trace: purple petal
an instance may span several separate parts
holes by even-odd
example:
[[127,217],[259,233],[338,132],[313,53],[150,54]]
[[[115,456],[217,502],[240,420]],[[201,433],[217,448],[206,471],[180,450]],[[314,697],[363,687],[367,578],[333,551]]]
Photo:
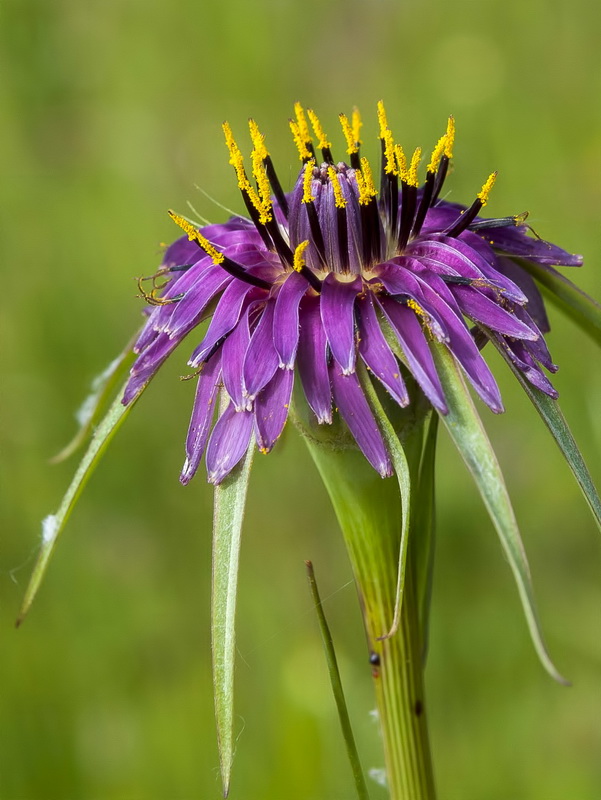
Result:
[[255,414],[257,438],[257,443],[262,453],[266,453],[270,451],[281,434],[288,416],[290,401],[294,378],[294,370],[278,368],[273,377],[257,397],[255,403]]
[[[483,279],[503,290],[507,297],[518,304],[525,304],[528,300],[519,287],[499,271],[478,251],[459,239],[449,237],[437,236],[435,238],[421,239],[409,245],[406,253],[415,257],[427,266],[438,267],[435,271],[448,274],[453,274],[474,280]],[[492,261],[496,258],[491,250]]]
[[248,319],[249,313],[248,308],[237,324],[234,330],[227,338],[222,347],[222,359],[223,383],[234,405],[236,411],[245,410],[250,410],[250,405],[244,395],[243,370],[244,360],[250,339],[249,323]]
[[131,375],[134,376],[149,370],[154,372],[171,352],[176,348],[180,341],[171,340],[165,333],[159,333],[156,338],[137,358],[131,369]]
[[172,306],[172,312],[161,328],[172,338],[182,337],[194,326],[199,323],[205,311],[216,295],[231,283],[233,279],[219,267],[212,266],[204,272],[196,284],[188,289],[183,298]]
[[300,312],[300,335],[297,362],[304,391],[308,404],[315,414],[319,423],[331,424],[332,420],[331,401],[331,389],[328,368],[327,338],[322,323],[320,313],[320,301],[318,297],[306,296],[302,302]]
[[372,372],[383,384],[401,406],[406,406],[409,402],[409,398],[405,384],[400,374],[400,367],[383,334],[376,313],[372,292],[367,292],[365,297],[358,300],[359,322],[359,333],[360,337],[359,352],[365,363]]
[[125,407],[137,396],[140,391],[153,376],[156,370],[152,369],[148,369],[139,372],[135,375],[131,375],[127,382],[121,402]]
[[240,461],[248,449],[253,429],[254,417],[253,413],[248,411],[235,411],[233,404],[230,403],[215,425],[208,444],[206,458],[208,481],[215,485],[219,484]]
[[213,417],[219,377],[221,370],[221,354],[219,350],[203,367],[198,380],[195,398],[186,441],[186,459],[180,477],[181,484],[187,485],[196,472],[205,448]]
[[527,298],[527,308],[530,315],[535,322],[542,333],[548,333],[550,330],[550,326],[542,296],[533,278],[521,267],[510,258],[498,257],[498,268],[514,282],[524,293]]
[[481,236],[496,249],[502,251],[508,255],[520,257],[542,264],[577,267],[581,266],[583,261],[582,256],[571,254],[551,243],[543,240],[529,237],[527,226],[481,229]]
[[341,415],[361,450],[370,463],[379,473],[383,478],[392,475],[392,465],[383,438],[366,399],[356,374],[344,375],[339,364],[333,361],[330,371],[335,402]]
[[390,298],[382,297],[379,302],[396,335],[410,370],[418,383],[432,404],[444,414],[448,411],[443,391],[428,344],[423,333],[421,326],[414,313],[409,308]]
[[539,334],[533,330],[496,302],[490,299],[482,292],[471,286],[454,285],[450,287],[451,291],[457,302],[462,312],[473,319],[503,334],[521,339],[536,340]]
[[422,287],[426,298],[444,319],[448,337],[447,347],[462,367],[476,391],[485,403],[496,413],[501,413],[503,409],[502,401],[498,387],[490,369],[481,354],[449,289],[438,276],[432,276],[433,283],[431,287],[424,282]]
[[246,398],[251,402],[272,377],[278,367],[279,359],[273,342],[273,324],[275,305],[275,300],[269,299],[266,304],[258,323],[253,333],[245,357],[243,371]]
[[161,266],[166,268],[194,263],[201,257],[202,252],[196,242],[188,240],[188,236],[184,235],[173,242],[165,251],[161,262]]
[[558,371],[558,366],[553,363],[551,356],[544,337],[528,313],[525,309],[517,308],[516,313],[519,317],[523,321],[539,333],[539,337],[534,341],[525,341],[524,345],[527,351],[548,370],[554,373]]
[[247,297],[252,290],[251,286],[238,280],[233,280],[224,291],[218,303],[206,334],[202,342],[194,351],[189,362],[189,366],[196,367],[201,364],[217,343],[235,327],[241,315]]
[[354,371],[356,358],[354,316],[354,303],[360,286],[357,281],[350,282],[343,282],[334,275],[330,272],[323,283],[321,295],[321,316],[323,325],[333,356],[340,365],[345,375]]
[[554,398],[559,397],[558,393],[550,382],[527,351],[523,343],[518,341],[510,341],[501,336],[495,335],[495,337],[502,347],[510,359],[524,375],[525,378],[537,388],[546,394]]
[[299,338],[299,306],[302,296],[306,293],[308,286],[306,279],[297,272],[293,272],[287,277],[278,294],[275,305],[273,328],[274,345],[279,357],[279,366],[282,368],[293,369]]
[[[419,264],[416,265],[416,259],[410,258],[403,258],[403,267],[393,263],[386,263],[378,267],[376,271],[377,276],[376,281],[380,281],[391,295],[405,295],[416,302],[429,315],[428,326],[437,340],[442,341],[447,339],[444,321],[435,308],[427,300],[424,295],[422,282],[418,280]],[[414,275],[410,270],[412,266],[416,266]]]

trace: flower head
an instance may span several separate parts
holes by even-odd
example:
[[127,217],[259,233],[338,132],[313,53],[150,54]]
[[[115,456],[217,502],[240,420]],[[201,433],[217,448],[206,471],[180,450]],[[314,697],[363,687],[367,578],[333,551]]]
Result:
[[[223,127],[231,161],[249,216],[199,228],[171,211],[172,218],[187,234],[167,248],[152,291],[143,293],[152,307],[134,349],[137,355],[122,403],[129,403],[186,335],[209,316],[211,322],[188,362],[199,375],[181,479],[185,484],[194,476],[205,449],[209,480],[217,485],[243,457],[254,434],[261,452],[269,452],[285,427],[296,370],[307,402],[319,423],[332,423],[334,405],[370,463],[384,477],[392,472],[390,457],[355,370],[360,360],[401,407],[411,400],[404,376],[409,372],[430,403],[443,415],[448,408],[429,345],[431,339],[445,344],[482,400],[496,413],[504,410],[497,384],[480,350],[491,339],[534,386],[551,396],[557,395],[544,371],[556,371],[543,338],[549,327],[540,293],[519,259],[545,265],[580,266],[581,258],[530,235],[523,215],[494,219],[481,217],[497,174],[490,175],[469,207],[439,199],[452,155],[455,130],[453,117],[430,155],[423,184],[418,177],[421,149],[407,157],[387,125],[384,105],[377,104],[382,157],[378,192],[369,161],[360,155],[361,118],[356,110],[350,119],[339,115],[350,163],[334,160],[330,143],[316,115],[297,104],[290,126],[302,165],[292,192],[283,192],[262,135],[252,119],[249,125],[253,145],[250,174],[227,122]],[[220,387],[227,400],[213,425]]]

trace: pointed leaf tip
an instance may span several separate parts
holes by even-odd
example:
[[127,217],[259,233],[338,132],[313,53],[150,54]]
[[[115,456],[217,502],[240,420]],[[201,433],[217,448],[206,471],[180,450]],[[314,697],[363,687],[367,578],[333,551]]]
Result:
[[432,343],[434,358],[449,407],[448,415],[440,415],[474,479],[497,533],[514,575],[533,643],[542,665],[554,680],[564,685],[571,685],[558,671],[551,660],[544,642],[535,602],[529,567],[508,493],[497,459],[461,374],[452,356],[440,344]]

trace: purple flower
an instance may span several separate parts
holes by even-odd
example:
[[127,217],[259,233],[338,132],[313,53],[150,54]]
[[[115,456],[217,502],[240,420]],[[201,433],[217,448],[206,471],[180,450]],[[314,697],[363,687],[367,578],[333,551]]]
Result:
[[[480,398],[496,413],[504,410],[497,385],[480,349],[491,338],[531,384],[552,397],[557,395],[544,371],[556,372],[543,336],[550,328],[536,284],[515,258],[543,265],[579,266],[583,260],[529,234],[524,215],[489,220],[480,216],[497,174],[490,176],[469,208],[439,199],[453,150],[454,119],[431,153],[423,186],[418,182],[419,147],[409,159],[393,139],[381,102],[378,113],[382,153],[380,187],[377,192],[368,160],[360,155],[360,117],[355,110],[351,120],[340,114],[350,164],[334,161],[330,144],[314,112],[307,111],[317,141],[315,147],[304,110],[298,103],[290,127],[303,165],[291,193],[283,192],[262,136],[252,119],[252,184],[228,124],[224,125],[227,147],[249,215],[199,229],[171,211],[172,218],[187,234],[168,247],[150,293],[143,292],[151,307],[134,349],[137,355],[122,403],[129,403],[184,337],[207,317],[211,322],[188,362],[199,374],[181,481],[186,484],[195,473],[205,450],[209,481],[218,485],[239,462],[254,436],[262,453],[271,450],[286,424],[294,380],[300,380],[306,401],[320,424],[332,423],[334,405],[372,466],[384,477],[392,472],[389,454],[356,372],[361,361],[401,407],[411,402],[405,378],[409,372],[434,408],[444,415],[448,408],[428,341],[442,342],[457,361]],[[228,403],[217,413],[217,400],[222,386]],[[159,276],[167,281],[156,287]]]

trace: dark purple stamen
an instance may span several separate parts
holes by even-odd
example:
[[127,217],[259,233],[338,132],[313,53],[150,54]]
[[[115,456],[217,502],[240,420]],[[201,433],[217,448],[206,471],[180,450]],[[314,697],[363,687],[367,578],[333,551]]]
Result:
[[402,180],[401,197],[401,216],[398,241],[398,251],[402,253],[407,245],[410,236],[414,218],[417,198],[417,187],[410,185]]
[[428,171],[426,178],[426,182],[422,194],[416,217],[412,229],[412,234],[414,237],[419,235],[426,217],[427,212],[431,206],[434,189],[435,181],[437,173]]
[[288,218],[289,209],[287,199],[277,176],[271,157],[268,154],[263,161],[269,181],[279,205],[285,217]]

